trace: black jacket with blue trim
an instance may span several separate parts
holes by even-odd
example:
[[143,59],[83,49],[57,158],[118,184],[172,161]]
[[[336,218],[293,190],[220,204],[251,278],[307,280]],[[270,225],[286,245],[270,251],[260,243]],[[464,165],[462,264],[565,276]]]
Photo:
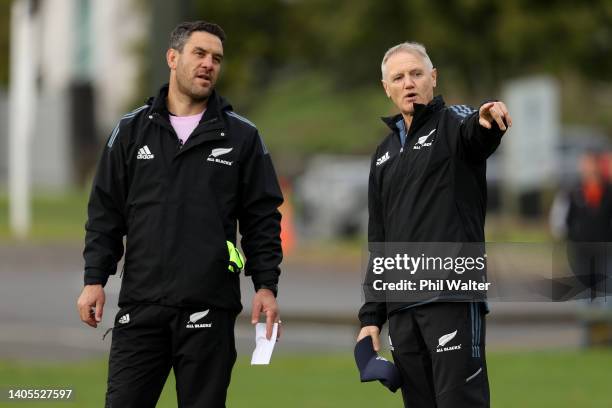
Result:
[[[378,147],[372,159],[369,180],[369,215],[368,238],[369,243],[462,242],[484,242],[484,227],[487,198],[486,173],[486,160],[499,145],[503,132],[494,124],[490,131],[480,125],[478,112],[464,105],[446,106],[441,96],[437,96],[427,105],[415,104],[415,112],[403,147],[400,141],[400,130],[396,125],[403,117],[399,115],[382,119],[393,130]],[[359,311],[359,318],[362,326],[375,325],[381,327],[392,312],[417,304],[408,302],[366,302]],[[371,283],[366,279],[364,290]]]
[[237,226],[242,236],[242,247],[246,257],[245,274],[251,276],[256,290],[263,287],[275,290],[280,272],[279,265],[282,259],[279,206],[282,202],[282,195],[270,156],[254,125],[233,112],[231,106],[215,92],[210,96],[206,112],[186,143],[182,145],[169,121],[166,101],[168,89],[167,85],[144,106],[124,116],[110,136],[99,163],[89,200],[84,253],[85,265],[85,284],[105,284],[109,276],[115,273],[124,251],[123,239],[126,238],[124,267],[119,304],[150,303],[182,307],[215,307],[241,311],[239,275],[228,270],[229,255],[226,241],[236,242]]

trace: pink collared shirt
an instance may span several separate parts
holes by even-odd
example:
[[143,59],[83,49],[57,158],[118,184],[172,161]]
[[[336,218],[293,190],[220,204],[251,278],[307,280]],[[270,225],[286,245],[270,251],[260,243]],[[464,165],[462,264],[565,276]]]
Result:
[[199,123],[205,111],[198,114],[189,116],[179,116],[169,115],[171,125],[172,125],[179,138],[184,144],[190,136]]

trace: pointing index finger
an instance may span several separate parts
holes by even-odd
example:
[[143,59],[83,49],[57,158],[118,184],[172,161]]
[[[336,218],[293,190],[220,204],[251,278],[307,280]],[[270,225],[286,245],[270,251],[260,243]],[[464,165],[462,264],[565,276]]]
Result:
[[488,102],[486,103],[485,103],[480,107],[479,112],[481,115],[485,112],[489,110],[494,104],[496,102]]
[[503,115],[497,106],[496,104],[493,108],[491,108],[489,112],[501,130],[506,130],[506,125],[504,124]]
[[512,126],[512,120],[510,116],[509,112],[505,104],[501,102],[500,103],[500,108],[503,114],[505,119],[508,126]]

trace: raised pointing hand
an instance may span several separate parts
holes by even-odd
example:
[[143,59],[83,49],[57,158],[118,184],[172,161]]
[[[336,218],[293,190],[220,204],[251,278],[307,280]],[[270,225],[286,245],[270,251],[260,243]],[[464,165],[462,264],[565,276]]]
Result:
[[489,102],[482,105],[479,110],[479,124],[487,129],[491,129],[493,123],[495,122],[502,131],[505,131],[508,127],[512,126],[512,120],[505,104],[499,101],[492,102]]

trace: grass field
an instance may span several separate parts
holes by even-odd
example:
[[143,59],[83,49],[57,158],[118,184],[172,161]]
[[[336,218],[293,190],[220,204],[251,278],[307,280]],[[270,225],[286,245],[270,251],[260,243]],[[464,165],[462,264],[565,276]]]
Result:
[[[309,408],[375,407],[380,408],[401,406],[401,395],[389,392],[378,383],[359,384],[356,370],[350,355],[279,355],[274,358],[271,366],[250,366],[246,358],[240,358],[235,368],[227,403],[228,407],[268,408],[272,407]],[[489,355],[489,366],[492,397],[492,407],[553,408],[608,408],[612,406],[612,373],[612,351],[608,350],[581,351],[509,353],[493,353]],[[6,387],[56,387],[73,388],[75,398],[72,402],[56,403],[14,403],[0,402],[0,407],[101,407],[105,388],[106,365],[104,360],[63,365],[14,363],[6,362],[0,363],[0,387],[6,392]],[[162,395],[158,407],[176,407],[172,375]]]
[[[31,241],[42,243],[61,241],[73,241],[82,242],[84,235],[84,227],[87,216],[88,191],[73,191],[68,193],[54,194],[35,193],[32,200],[32,228],[30,236]],[[545,223],[528,223],[509,217],[501,217],[489,216],[487,220],[486,231],[487,240],[493,242],[546,242],[550,240]],[[325,251],[326,246],[333,253],[340,251],[348,251],[358,255],[363,247],[364,235],[345,242],[326,242],[318,247],[316,251]],[[7,194],[0,194],[0,243],[11,241],[8,214],[9,204]]]
[[[72,241],[84,239],[84,227],[87,215],[87,208],[88,192],[75,191],[70,193],[52,194],[35,193],[32,200],[32,227],[30,235],[30,240],[38,242]],[[7,195],[0,195],[0,241],[10,241],[9,217],[8,213],[9,205]]]

